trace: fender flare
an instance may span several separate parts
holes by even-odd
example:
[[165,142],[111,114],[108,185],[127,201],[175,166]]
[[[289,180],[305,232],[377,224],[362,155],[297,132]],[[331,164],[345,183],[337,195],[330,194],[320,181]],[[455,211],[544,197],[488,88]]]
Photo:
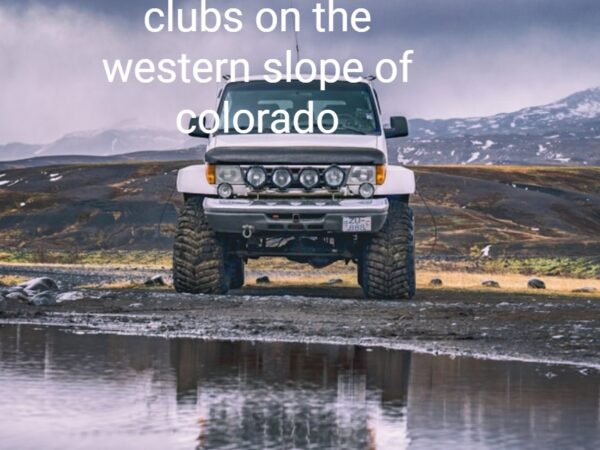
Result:
[[377,187],[375,195],[378,196],[405,195],[411,195],[415,193],[416,189],[415,175],[413,171],[402,166],[396,166],[388,165],[385,183]]
[[192,165],[179,170],[177,178],[177,189],[178,193],[191,194],[210,195],[217,196],[217,187],[208,183],[206,176],[206,164],[199,164],[197,165]]

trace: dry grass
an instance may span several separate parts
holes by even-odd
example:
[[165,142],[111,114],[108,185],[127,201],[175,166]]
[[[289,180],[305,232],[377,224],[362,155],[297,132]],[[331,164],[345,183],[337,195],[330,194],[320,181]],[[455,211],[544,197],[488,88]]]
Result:
[[25,282],[29,280],[29,278],[21,276],[7,275],[0,275],[0,286],[4,285],[7,286],[15,286]]
[[[280,286],[309,286],[327,285],[330,280],[341,280],[341,282],[333,284],[336,286],[353,287],[358,286],[355,273],[343,273],[315,274],[308,272],[304,274],[276,274],[272,275],[268,274],[272,284]],[[247,274],[246,286],[252,286],[259,285],[254,278],[249,279]]]
[[[498,274],[472,273],[445,271],[440,272],[426,271],[417,271],[417,285],[422,288],[429,287],[430,280],[434,278],[440,278],[444,284],[442,288],[471,289],[495,289],[493,288],[487,288],[481,285],[482,281],[493,280],[500,284],[500,289],[504,291],[528,291],[527,283],[531,276],[516,274]],[[546,285],[546,292],[570,293],[575,289],[586,287],[595,287],[597,290],[596,295],[600,295],[600,280],[581,279],[573,278],[550,276],[540,277]]]
[[[434,278],[440,278],[443,282],[443,286],[435,289],[487,290],[494,289],[501,291],[521,292],[523,291],[532,292],[527,286],[528,281],[532,276],[513,274],[472,273],[456,271],[443,271],[417,270],[417,285],[420,289],[432,287],[428,284]],[[343,281],[334,286],[352,287],[358,287],[356,278],[355,265],[338,267],[338,271],[301,270],[287,273],[285,271],[279,272],[275,270],[271,273],[266,267],[259,272],[268,275],[273,285],[288,286],[310,286],[325,285],[329,280],[338,279]],[[597,289],[596,295],[600,295],[600,280],[585,279],[551,276],[540,277],[545,283],[547,289],[535,291],[541,293],[550,293],[571,294],[573,290],[585,287],[593,287]],[[500,284],[500,288],[488,288],[481,285],[482,281],[493,280]],[[255,279],[247,279],[247,285],[256,285]]]
[[248,261],[246,267],[251,270],[274,270],[284,270],[310,272],[316,272],[330,274],[336,274],[340,272],[344,272],[353,273],[356,267],[354,264],[350,264],[346,265],[343,261],[339,261],[324,268],[320,269],[315,269],[308,265],[287,260],[286,258],[275,257],[273,258],[262,258]]
[[126,281],[120,282],[115,282],[95,284],[91,284],[78,286],[78,288],[87,289],[100,289],[123,290],[171,290],[172,286],[167,284],[166,286],[147,286],[143,283],[139,283]]

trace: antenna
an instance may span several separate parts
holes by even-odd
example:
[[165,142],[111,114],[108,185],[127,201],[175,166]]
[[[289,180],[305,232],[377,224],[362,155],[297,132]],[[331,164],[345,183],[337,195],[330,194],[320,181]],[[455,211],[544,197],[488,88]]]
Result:
[[[300,49],[299,42],[298,31],[295,27],[294,29],[295,46],[296,50],[296,63],[298,63],[300,59]],[[290,7],[293,8],[294,2],[294,0],[290,0]]]

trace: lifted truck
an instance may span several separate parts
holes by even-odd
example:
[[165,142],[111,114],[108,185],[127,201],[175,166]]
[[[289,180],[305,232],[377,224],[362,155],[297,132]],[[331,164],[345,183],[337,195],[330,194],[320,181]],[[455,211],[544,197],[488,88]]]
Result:
[[326,109],[336,112],[339,124],[335,133],[283,134],[250,132],[246,134],[218,130],[210,135],[202,132],[196,118],[191,121],[192,136],[209,138],[204,163],[187,167],[178,172],[177,190],[184,195],[185,206],[179,218],[173,257],[174,285],[177,292],[215,294],[223,294],[244,285],[244,265],[248,260],[263,257],[284,257],[296,262],[307,263],[318,269],[340,260],[356,263],[358,280],[367,298],[386,299],[410,299],[415,295],[414,221],[408,198],[415,192],[415,178],[413,172],[401,166],[389,165],[386,138],[408,136],[408,126],[405,117],[391,117],[391,128],[383,129],[377,95],[368,80],[357,83],[342,81],[329,85],[325,91],[320,90],[318,81],[308,84],[295,81],[272,84],[260,79],[254,79],[249,82],[229,82],[220,91],[217,112],[222,115],[225,101],[232,121],[236,111],[285,110],[292,116],[312,101],[317,113]]

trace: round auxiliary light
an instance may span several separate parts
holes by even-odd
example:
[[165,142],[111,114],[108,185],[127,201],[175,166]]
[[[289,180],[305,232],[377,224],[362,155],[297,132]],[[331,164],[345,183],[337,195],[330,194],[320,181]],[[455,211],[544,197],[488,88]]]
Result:
[[332,189],[336,189],[342,186],[345,178],[345,174],[343,170],[336,166],[332,166],[325,171],[324,178],[326,185]]
[[318,185],[319,181],[319,173],[314,169],[308,168],[310,169],[304,169],[301,173],[299,178],[300,182],[305,189],[313,189]]
[[267,179],[267,174],[265,170],[261,167],[251,167],[246,174],[246,180],[249,185],[255,189],[259,189],[263,187],[266,183]]
[[217,192],[219,196],[220,197],[224,199],[228,199],[232,197],[233,195],[233,188],[230,184],[226,183],[223,183],[218,186]]
[[371,184],[367,183],[363,183],[359,188],[359,193],[362,198],[367,199],[372,198],[375,192],[375,187]]
[[283,168],[279,168],[274,171],[272,175],[272,183],[279,189],[284,189],[290,186],[293,180],[292,175],[288,169]]

